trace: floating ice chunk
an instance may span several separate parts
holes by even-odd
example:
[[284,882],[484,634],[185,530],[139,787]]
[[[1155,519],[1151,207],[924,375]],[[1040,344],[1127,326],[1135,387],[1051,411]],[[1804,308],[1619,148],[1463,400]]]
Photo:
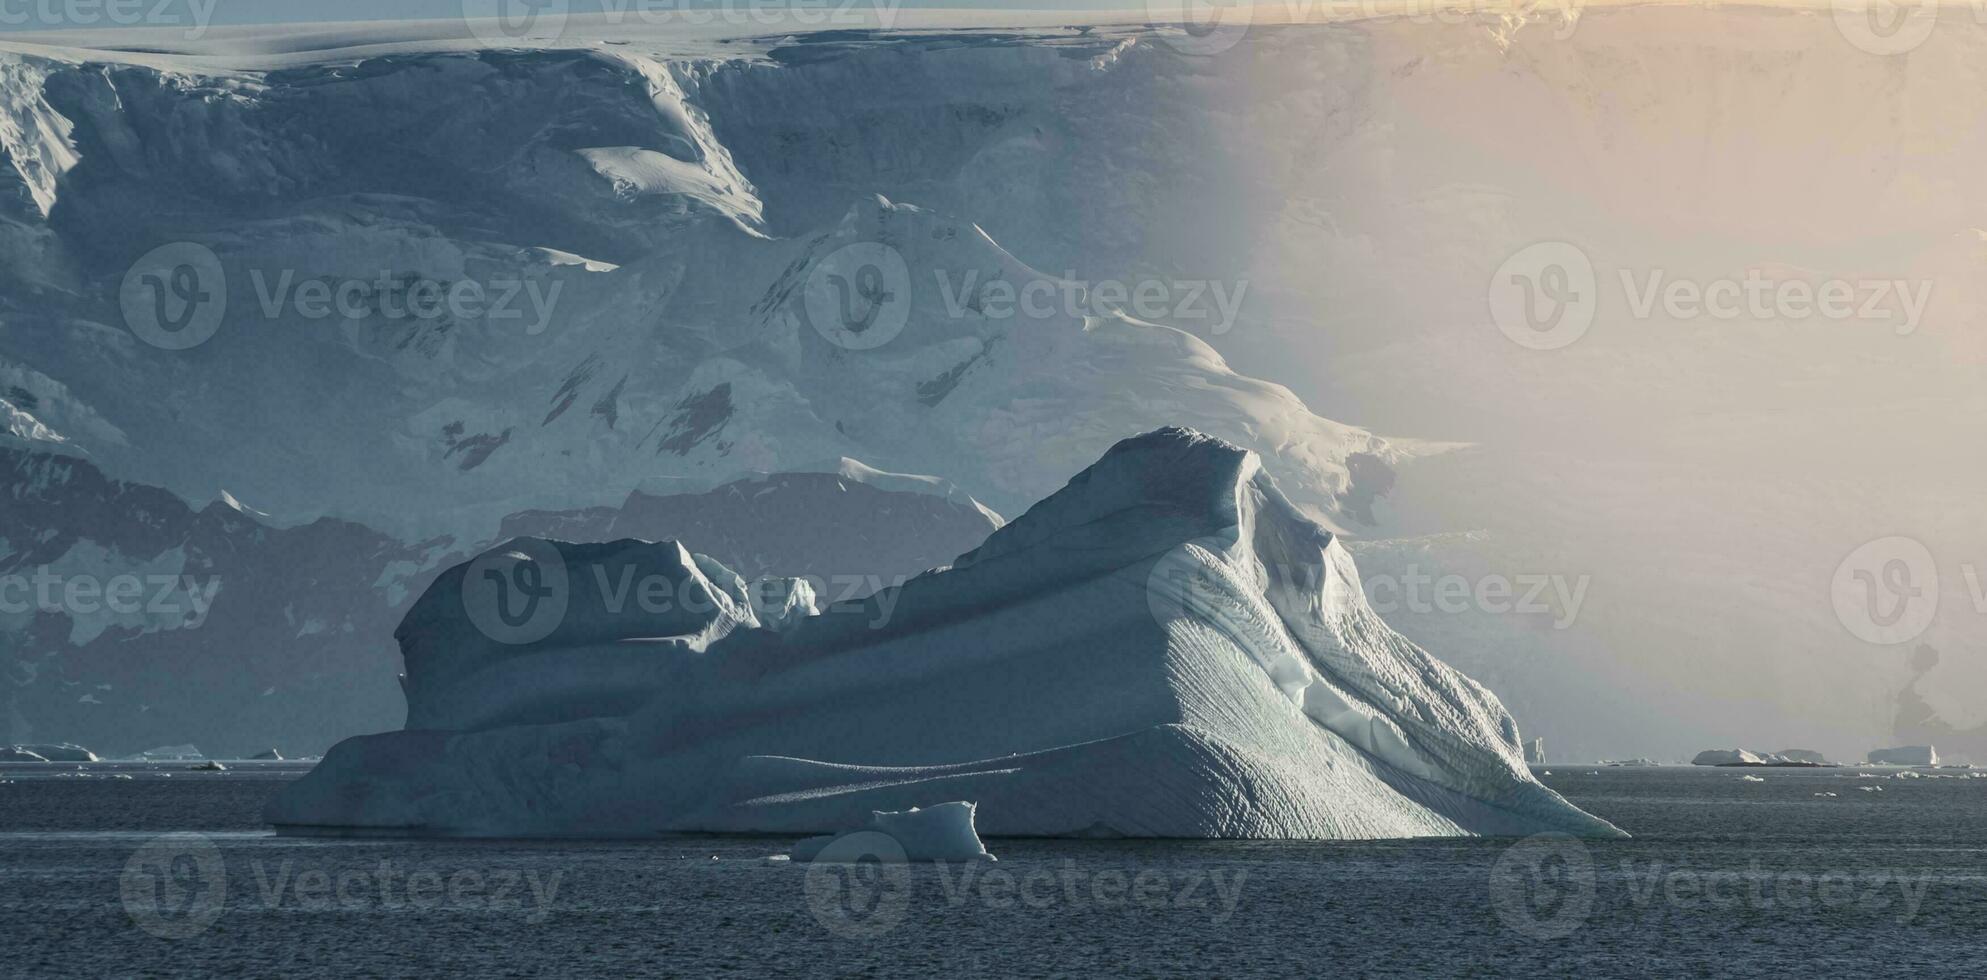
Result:
[[851,832],[857,835],[870,833],[884,835],[894,847],[880,841],[864,845],[857,839],[855,847],[836,847],[837,842],[851,840],[851,834],[808,837],[795,845],[791,859],[801,862],[846,860],[861,856],[887,861],[951,861],[996,860],[986,851],[974,827],[976,804],[968,802],[948,802],[921,809],[916,807],[900,812],[873,812],[868,824]]

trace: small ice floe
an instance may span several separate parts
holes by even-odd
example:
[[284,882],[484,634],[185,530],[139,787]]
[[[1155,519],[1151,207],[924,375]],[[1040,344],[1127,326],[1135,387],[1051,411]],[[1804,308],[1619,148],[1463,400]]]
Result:
[[921,809],[915,807],[903,812],[872,811],[868,824],[844,834],[806,838],[793,846],[792,861],[842,863],[865,859],[889,862],[916,862],[997,860],[986,851],[974,827],[976,803],[948,802]]
[[1766,781],[1764,778],[1752,775],[1746,775],[1739,777],[1740,781],[1755,783],[1763,783]]
[[1821,798],[1837,798],[1839,794],[1832,792],[1818,792],[1813,794],[1814,797]]
[[1863,786],[1857,788],[1866,793],[1871,792],[1883,793],[1883,788],[1878,786]]

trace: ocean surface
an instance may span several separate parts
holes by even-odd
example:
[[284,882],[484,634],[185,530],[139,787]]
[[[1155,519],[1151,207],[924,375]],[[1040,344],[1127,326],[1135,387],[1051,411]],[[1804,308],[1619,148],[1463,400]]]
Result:
[[258,824],[261,804],[305,766],[245,763],[215,774],[173,765],[0,765],[0,974],[23,978],[123,976],[913,976],[1790,976],[1987,976],[1987,780],[1964,770],[1761,770],[1553,767],[1544,782],[1636,835],[1630,841],[1580,842],[1559,838],[1308,843],[988,841],[999,862],[970,866],[793,865],[780,860],[791,839],[693,837],[636,842],[279,839]]

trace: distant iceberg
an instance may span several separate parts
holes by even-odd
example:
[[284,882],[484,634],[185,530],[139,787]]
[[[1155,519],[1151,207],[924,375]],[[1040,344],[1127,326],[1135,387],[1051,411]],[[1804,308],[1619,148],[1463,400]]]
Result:
[[1707,750],[1694,758],[1691,764],[1699,766],[1752,767],[1819,767],[1832,765],[1819,753],[1808,750],[1789,750],[1779,753],[1754,752],[1742,749],[1726,750]]
[[180,744],[151,748],[138,753],[137,758],[150,761],[167,760],[171,761],[186,760],[199,760],[205,757],[197,747],[190,744]]
[[1893,748],[1874,750],[1868,754],[1868,763],[1874,765],[1921,766],[1938,766],[1939,759],[1936,749],[1931,746],[1907,746]]
[[1764,764],[1767,756],[1742,749],[1731,750],[1705,750],[1692,759],[1692,765],[1702,766],[1755,765]]
[[11,746],[13,750],[35,756],[42,760],[56,762],[80,762],[91,763],[100,761],[98,755],[85,747],[71,743],[37,744],[18,744]]
[[[998,836],[1338,839],[1562,832],[1593,837],[1624,836],[1531,778],[1514,721],[1491,693],[1396,634],[1367,605],[1343,545],[1286,501],[1252,453],[1195,432],[1170,428],[1128,440],[955,563],[864,599],[824,606],[757,600],[762,588],[676,543],[577,545],[519,538],[438,578],[397,631],[407,668],[408,730],[348,739],[269,804],[265,818],[284,832],[629,837],[673,832],[832,833],[869,824],[875,814],[973,800],[980,833]],[[497,623],[479,603],[488,583],[509,603]],[[633,608],[630,588],[669,599],[667,607]],[[540,599],[557,615],[536,623]]]

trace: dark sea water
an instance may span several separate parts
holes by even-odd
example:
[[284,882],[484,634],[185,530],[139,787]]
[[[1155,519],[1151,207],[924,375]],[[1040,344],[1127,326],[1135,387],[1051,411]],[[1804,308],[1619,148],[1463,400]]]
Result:
[[1453,840],[1326,843],[989,841],[1000,862],[981,866],[799,866],[767,861],[791,840],[685,837],[641,843],[283,839],[259,826],[259,807],[302,767],[247,763],[220,774],[109,765],[0,765],[0,975],[24,977],[167,976],[947,976],[1079,975],[1142,976],[1987,976],[1987,779],[1952,770],[1899,779],[1897,770],[1761,770],[1753,783],[1736,770],[1555,768],[1545,782],[1637,836],[1628,842]]

